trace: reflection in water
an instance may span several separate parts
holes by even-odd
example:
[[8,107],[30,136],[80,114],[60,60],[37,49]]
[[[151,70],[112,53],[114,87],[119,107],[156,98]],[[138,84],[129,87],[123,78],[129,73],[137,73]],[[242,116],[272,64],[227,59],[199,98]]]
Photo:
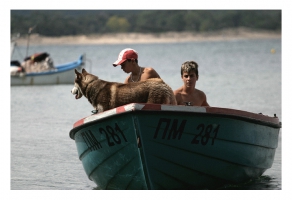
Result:
[[221,187],[217,189],[224,190],[281,190],[281,183],[277,183],[276,179],[269,176],[266,176],[264,175],[260,177],[240,184],[228,184]]

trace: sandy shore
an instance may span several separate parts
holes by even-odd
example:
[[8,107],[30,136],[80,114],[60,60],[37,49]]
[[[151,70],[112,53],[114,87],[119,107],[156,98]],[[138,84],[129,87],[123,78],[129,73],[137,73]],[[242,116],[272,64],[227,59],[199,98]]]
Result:
[[[123,44],[146,43],[162,43],[177,42],[200,41],[222,41],[226,40],[249,39],[272,39],[281,38],[281,32],[267,31],[256,31],[248,29],[242,28],[237,29],[228,29],[220,31],[207,33],[181,32],[182,33],[171,32],[160,34],[127,33],[111,34],[89,35],[72,36],[56,37],[44,37],[33,33],[30,37],[30,45],[46,45],[50,44],[55,45],[72,44],[70,45],[93,44]],[[27,45],[27,37],[22,37],[17,40],[18,45]]]

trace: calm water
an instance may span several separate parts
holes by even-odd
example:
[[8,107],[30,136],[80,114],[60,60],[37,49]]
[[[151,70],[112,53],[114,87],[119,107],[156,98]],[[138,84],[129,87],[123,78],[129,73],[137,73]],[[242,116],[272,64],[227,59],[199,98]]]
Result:
[[[196,87],[206,93],[208,102],[211,106],[238,109],[272,116],[276,114],[282,122],[281,103],[281,39],[273,40],[242,40],[218,42],[199,42],[171,44],[102,45],[56,46],[30,46],[29,54],[46,51],[50,54],[56,65],[76,60],[81,54],[86,53],[87,60],[85,68],[101,78],[110,81],[123,82],[127,75],[118,67],[114,68],[112,64],[117,58],[118,54],[123,48],[130,47],[136,49],[139,53],[139,66],[152,66],[172,88],[176,89],[182,85],[180,74],[180,65],[187,60],[195,60],[199,65],[199,80]],[[73,86],[73,80],[71,85],[41,86],[23,86],[11,87],[10,94],[11,102],[11,154],[10,189],[15,190],[88,190],[97,189],[95,184],[88,179],[78,158],[75,143],[68,135],[75,121],[91,114],[92,107],[84,97],[77,101],[70,92]],[[261,178],[238,185],[227,185],[221,189],[268,190],[282,190],[281,131],[273,167],[266,171]],[[13,59],[22,59],[25,55],[26,47],[19,46],[14,53]],[[275,53],[271,54],[271,49],[276,49]]]

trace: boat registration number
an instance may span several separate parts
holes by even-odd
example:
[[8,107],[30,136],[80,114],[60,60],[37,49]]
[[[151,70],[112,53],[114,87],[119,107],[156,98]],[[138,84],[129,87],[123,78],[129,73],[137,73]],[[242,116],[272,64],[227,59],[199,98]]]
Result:
[[[166,140],[175,139],[180,140],[182,137],[185,130],[185,125],[186,127],[187,120],[183,120],[179,123],[179,119],[173,119],[173,120],[166,118],[160,118],[160,119],[156,127],[155,133],[154,134],[153,139],[157,139],[158,137],[162,139],[168,139]],[[212,145],[214,145],[216,139],[220,128],[220,124],[208,124],[200,123],[194,128],[196,129],[191,129],[192,134],[194,135],[192,140],[189,142],[192,144],[197,144],[206,145],[209,143]],[[191,131],[186,131],[189,132]]]

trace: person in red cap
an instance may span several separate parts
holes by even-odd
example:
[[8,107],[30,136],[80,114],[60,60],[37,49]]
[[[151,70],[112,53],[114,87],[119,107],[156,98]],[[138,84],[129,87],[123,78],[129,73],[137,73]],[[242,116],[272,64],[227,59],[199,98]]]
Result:
[[146,79],[153,78],[160,78],[159,74],[152,68],[150,67],[142,67],[138,65],[138,52],[133,49],[129,48],[127,48],[122,50],[119,54],[118,58],[113,64],[114,67],[121,65],[121,69],[126,73],[132,73],[126,78],[124,83],[128,83],[141,81],[145,81]]
[[195,88],[196,84],[197,81],[199,77],[198,72],[198,65],[196,62],[192,61],[187,61],[182,64],[181,69],[181,77],[184,84],[181,87],[174,91],[174,95],[175,95],[177,101],[177,105],[198,106],[209,106],[208,101],[207,103],[207,98],[204,92],[200,90]]

